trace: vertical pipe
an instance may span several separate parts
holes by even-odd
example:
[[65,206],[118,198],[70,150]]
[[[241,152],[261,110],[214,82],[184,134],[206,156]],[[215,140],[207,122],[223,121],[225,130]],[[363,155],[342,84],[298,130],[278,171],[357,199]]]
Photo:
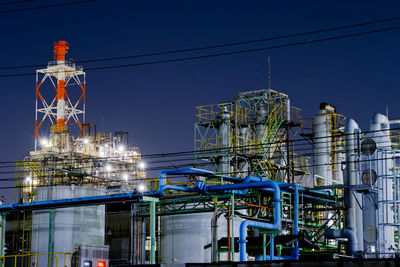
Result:
[[141,252],[141,263],[144,264],[145,264],[146,258],[146,218],[144,217],[142,217],[142,235]]
[[211,222],[211,234],[212,240],[211,245],[212,243],[211,256],[211,262],[217,262],[219,261],[218,254],[218,220],[219,216],[222,214],[222,208],[218,208],[216,204],[214,204],[215,211],[214,212]]
[[[6,218],[6,213],[1,213],[1,233],[0,256],[3,257],[4,255],[5,242],[5,238]],[[6,259],[2,258],[0,267],[1,266],[2,267],[5,265],[5,260]]]
[[[294,235],[297,236],[298,234],[298,226],[299,208],[299,201],[298,192],[298,188],[297,184],[292,185],[294,186]],[[294,256],[297,261],[299,258],[299,243],[297,238],[295,243]]]
[[270,260],[274,260],[274,235],[272,232],[270,235]]
[[231,256],[232,254],[231,258],[233,262],[235,260],[234,251],[235,251],[234,247],[235,241],[234,243],[235,238],[234,225],[234,203],[234,193],[232,193],[231,198]]
[[263,259],[265,262],[266,258],[266,246],[267,248],[266,243],[266,235],[267,234],[263,233]]
[[52,244],[53,240],[52,239],[53,223],[53,219],[54,209],[49,209],[49,225],[48,242],[48,265],[49,267],[51,266],[51,262]]
[[[227,226],[228,242],[228,250],[231,251],[231,238],[232,240],[231,235],[231,208],[229,208],[228,211],[228,221]],[[228,261],[231,261],[231,252],[229,252],[228,255]]]
[[151,243],[150,254],[150,264],[155,264],[155,250],[156,246],[155,241],[155,229],[156,205],[155,201],[150,201],[150,239]]
[[[346,138],[345,143],[346,167],[344,181],[344,194],[345,216],[345,228],[351,231],[357,235],[356,222],[357,224],[356,211],[356,207],[355,198],[353,194],[352,187],[356,186],[355,165],[355,158],[356,139],[356,134],[359,130],[357,123],[353,119],[346,120],[345,135]],[[348,252],[353,254],[357,251],[351,251],[348,247]]]
[[287,159],[286,165],[287,173],[287,183],[290,183],[290,128],[289,123],[286,128],[286,145],[287,149],[286,153]]
[[137,264],[137,232],[136,213],[136,206],[133,202],[131,205],[131,231],[130,236],[131,240],[131,244],[130,248],[131,248],[130,262],[132,265]]

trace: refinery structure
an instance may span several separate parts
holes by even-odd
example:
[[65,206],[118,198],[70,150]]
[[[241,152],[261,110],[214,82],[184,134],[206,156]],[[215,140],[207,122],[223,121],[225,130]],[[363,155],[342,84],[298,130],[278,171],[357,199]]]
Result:
[[194,150],[191,166],[161,170],[156,178],[147,173],[139,148],[130,146],[127,132],[97,133],[96,124],[88,123],[85,114],[86,92],[86,76],[83,68],[65,59],[70,45],[65,40],[54,43],[54,60],[36,73],[36,106],[34,150],[16,165],[15,203],[0,206],[1,224],[0,266],[99,266],[127,266],[143,264],[166,264],[170,266],[189,263],[249,262],[278,260],[283,261],[341,259],[389,259],[398,257],[400,241],[399,231],[400,223],[400,134],[391,129],[400,120],[390,120],[386,114],[372,114],[370,125],[362,129],[351,116],[339,114],[333,104],[321,103],[312,121],[303,119],[300,108],[293,106],[289,95],[270,88],[261,90],[245,90],[235,96],[227,96],[226,102],[195,107]]

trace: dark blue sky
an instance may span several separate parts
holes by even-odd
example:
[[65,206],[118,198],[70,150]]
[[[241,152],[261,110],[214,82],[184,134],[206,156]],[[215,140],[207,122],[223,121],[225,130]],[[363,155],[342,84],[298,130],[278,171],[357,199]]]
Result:
[[[293,105],[303,109],[303,117],[312,117],[317,111],[320,102],[324,101],[335,105],[340,113],[357,120],[362,128],[368,128],[368,121],[374,112],[384,112],[387,104],[392,118],[399,118],[400,78],[399,51],[400,31],[391,31],[377,34],[327,42],[239,55],[128,68],[92,71],[87,71],[87,120],[108,132],[118,130],[129,131],[131,143],[140,147],[144,154],[193,150],[194,106],[233,100],[235,94],[241,91],[267,88],[267,56],[271,57],[272,71],[272,88],[289,94]],[[1,35],[0,50],[0,66],[45,64],[53,58],[52,46],[55,40],[67,40],[70,44],[68,57],[78,60],[139,54],[175,49],[180,49],[269,37],[398,16],[400,12],[400,3],[396,1],[182,1],[145,1],[100,0],[87,4],[14,13],[0,14]],[[0,112],[2,121],[0,161],[19,160],[33,148],[34,132],[34,96],[35,80],[34,76],[9,78],[0,78]],[[177,55],[81,65],[85,68],[118,64],[132,63],[273,45],[400,25],[398,21],[383,24],[323,34],[232,48]],[[56,1],[38,0],[24,5],[10,6],[0,6],[0,10],[49,4]],[[0,71],[0,74],[34,72],[34,69],[10,71]]]

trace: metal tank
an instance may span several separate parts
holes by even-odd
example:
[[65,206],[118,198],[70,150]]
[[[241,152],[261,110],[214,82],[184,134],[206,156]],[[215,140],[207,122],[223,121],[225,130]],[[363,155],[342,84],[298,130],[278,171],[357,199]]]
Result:
[[222,118],[221,123],[219,126],[218,134],[219,138],[219,146],[221,150],[222,154],[226,154],[219,160],[219,171],[223,174],[229,174],[231,170],[230,165],[230,161],[229,152],[228,150],[231,144],[231,138],[230,133],[231,135],[231,131],[230,118],[231,120],[230,112],[225,105],[222,108]]
[[[89,206],[65,208],[61,208],[53,210],[47,210],[33,211],[32,216],[32,234],[31,247],[32,253],[66,252],[73,253],[80,245],[88,245],[103,246],[105,237],[105,205],[97,205],[95,206]],[[94,196],[106,194],[106,189],[84,186],[73,186],[62,186],[40,187],[36,189],[35,201],[52,200]],[[58,257],[58,265],[55,258],[51,258],[51,263],[49,266],[63,266],[64,261],[63,254]],[[40,256],[36,266],[47,266],[49,262],[47,256]]]
[[357,124],[354,120],[350,118],[346,120],[345,131],[345,165],[343,182],[344,188],[345,223],[345,228],[349,231],[353,232],[356,237],[357,244],[352,252],[353,254],[357,254],[363,251],[363,217],[362,210],[359,203],[361,203],[361,194],[352,189],[358,185],[358,179],[356,167],[356,162],[359,158],[359,151],[361,131]]
[[[161,262],[167,264],[200,263],[206,263],[211,262],[212,249],[210,248],[205,249],[204,246],[211,244],[211,222],[213,215],[212,211],[207,213],[199,213],[183,215],[174,215],[161,217]],[[218,220],[217,234],[219,239],[227,236],[227,221],[223,215]],[[234,232],[236,236],[238,236],[240,224],[243,220],[236,217],[234,220]],[[223,253],[220,258],[220,260],[227,260],[227,254]],[[239,261],[239,253],[235,253],[234,260]]]
[[388,118],[384,115],[380,114],[374,114],[370,124],[370,131],[362,143],[361,150],[363,154],[361,161],[361,172],[359,184],[370,186],[371,190],[365,191],[363,195],[363,220],[364,246],[365,250],[370,256],[376,253],[381,257],[389,257],[394,255],[395,247],[394,240],[393,211],[393,182],[392,178],[393,170],[393,156],[390,137],[390,126]]
[[328,112],[334,112],[334,108],[332,106],[321,103],[319,112],[314,118],[313,128],[314,138],[314,172],[316,179],[318,185],[330,185],[332,180],[332,173],[328,170],[331,162],[331,127],[330,118]]

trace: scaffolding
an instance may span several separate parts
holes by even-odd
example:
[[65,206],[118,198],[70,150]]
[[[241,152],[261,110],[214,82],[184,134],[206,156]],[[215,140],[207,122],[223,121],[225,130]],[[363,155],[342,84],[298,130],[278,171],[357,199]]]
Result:
[[248,175],[256,175],[269,178],[273,180],[288,181],[289,177],[293,182],[294,176],[308,174],[309,158],[293,152],[291,128],[296,127],[302,127],[302,120],[300,116],[300,110],[290,105],[290,101],[287,95],[271,89],[239,93],[235,98],[234,102],[230,102],[200,106],[196,107],[198,120],[194,126],[194,143],[196,154],[196,160],[212,163],[217,173],[228,174],[244,177]]

